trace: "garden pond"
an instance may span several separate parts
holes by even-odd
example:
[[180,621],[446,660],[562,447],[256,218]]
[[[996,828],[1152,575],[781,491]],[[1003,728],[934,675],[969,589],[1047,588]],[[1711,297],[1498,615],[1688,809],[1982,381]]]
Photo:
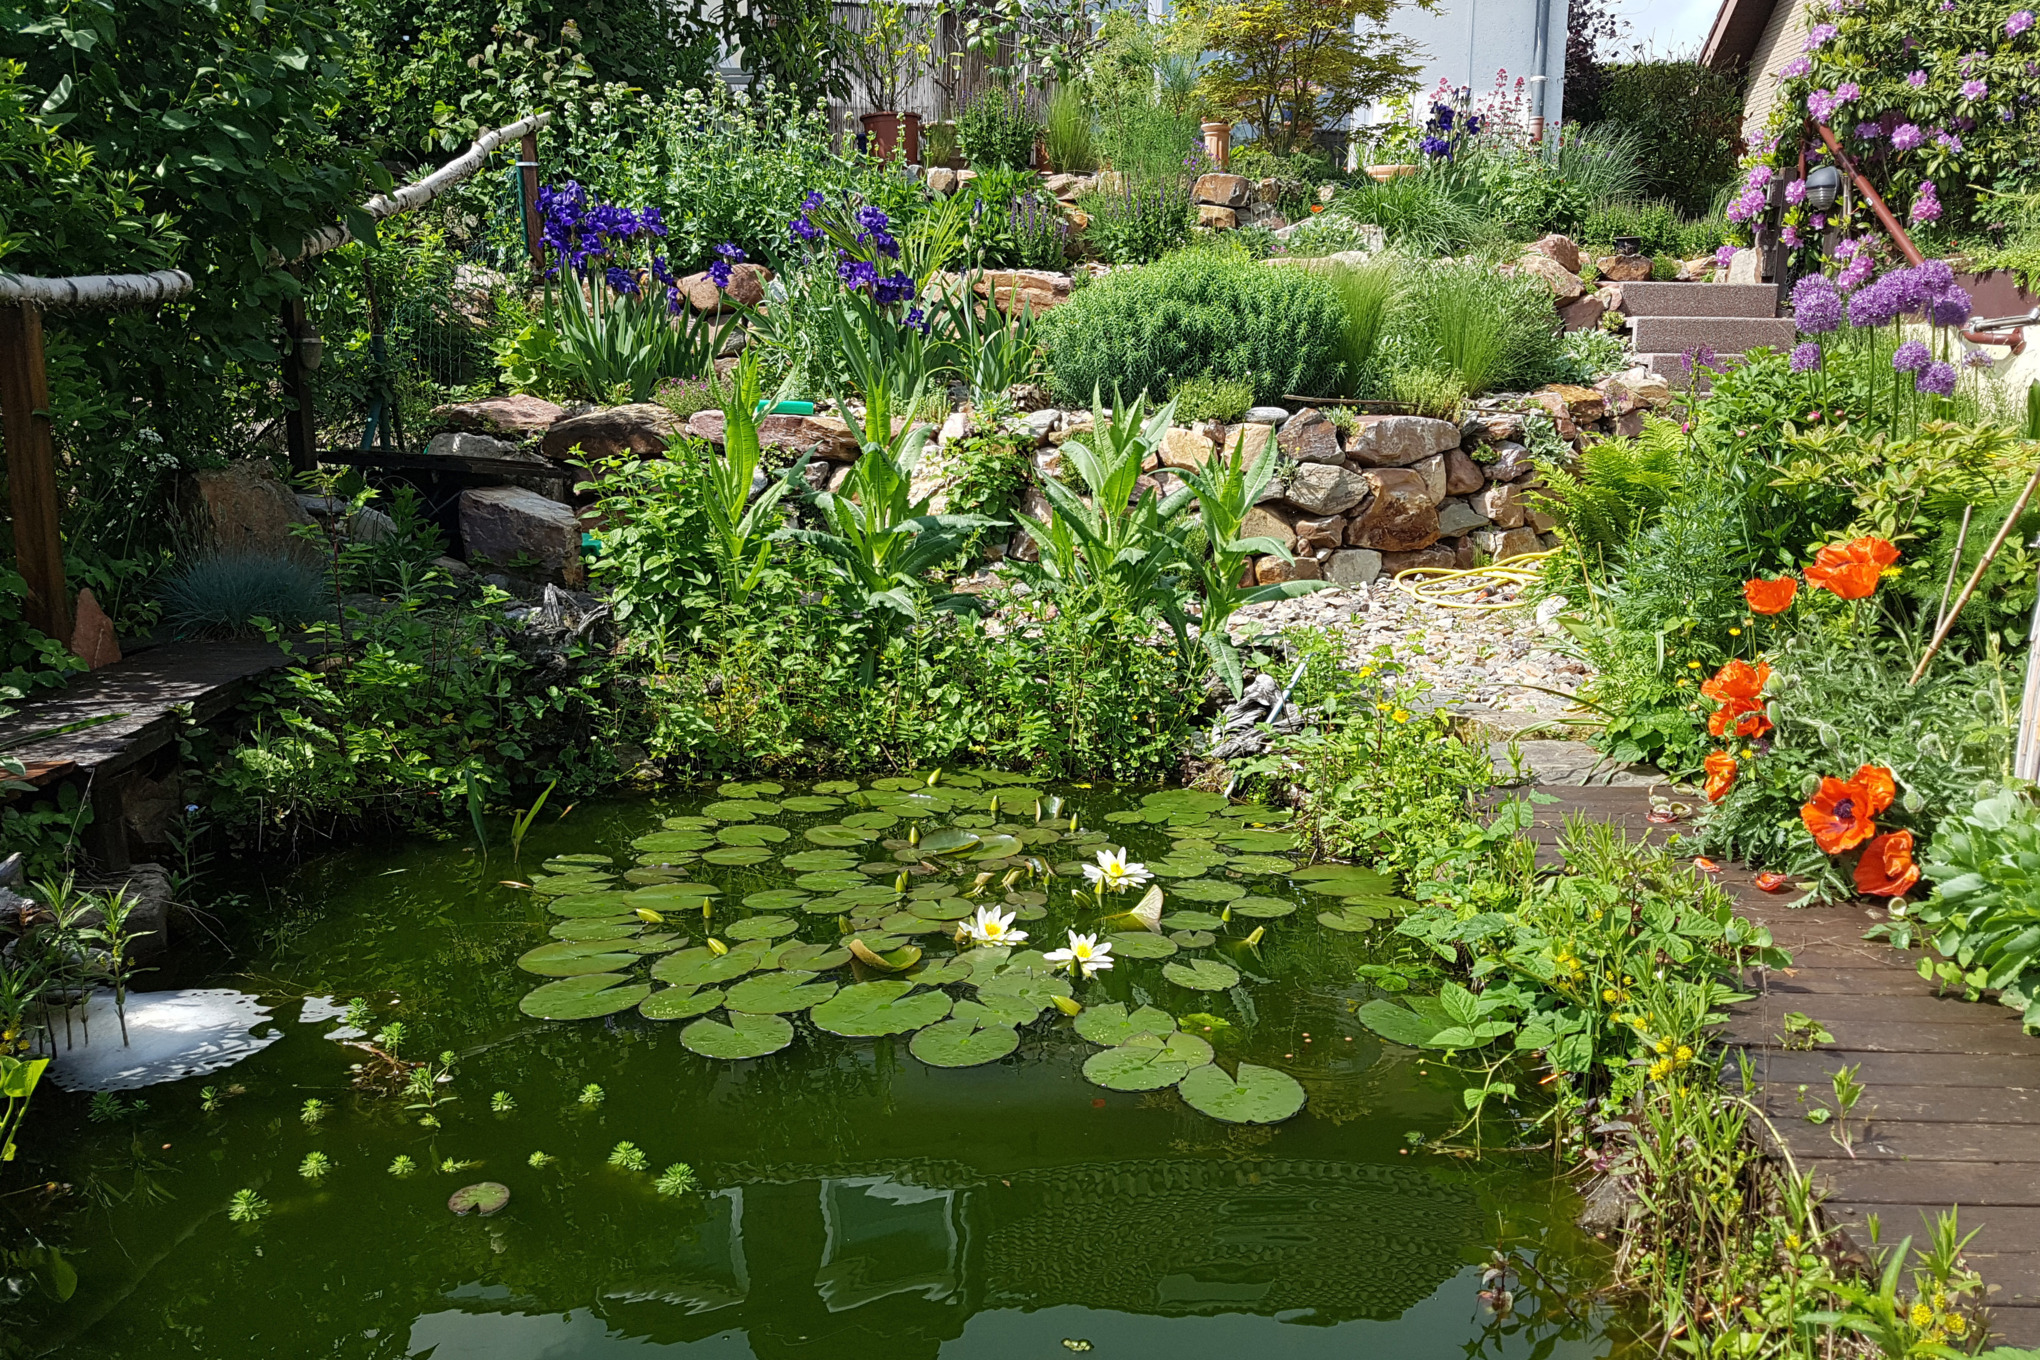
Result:
[[[1369,871],[1300,864],[1281,814],[1198,791],[1047,787],[982,772],[789,787],[749,780],[686,797],[541,807],[518,848],[414,841],[341,851],[247,882],[233,958],[180,956],[162,980],[255,993],[276,1041],[230,1069],[106,1097],[50,1094],[27,1152],[74,1190],[44,1229],[78,1276],[69,1301],[16,1312],[24,1353],[84,1357],[432,1356],[436,1360],[651,1356],[973,1357],[1124,1356],[1604,1355],[1600,1315],[1565,1298],[1602,1268],[1545,1153],[1473,1159],[1432,1150],[1462,1120],[1463,1075],[1375,1037],[1354,1018],[1392,901]],[[1057,957],[1073,929],[1110,945],[1111,968],[1073,974]],[[1513,1314],[1481,1294],[1496,1246],[1521,1262]],[[1083,872],[1123,849],[1131,880],[1116,892]],[[1002,926],[1027,938],[989,946],[957,937]]]

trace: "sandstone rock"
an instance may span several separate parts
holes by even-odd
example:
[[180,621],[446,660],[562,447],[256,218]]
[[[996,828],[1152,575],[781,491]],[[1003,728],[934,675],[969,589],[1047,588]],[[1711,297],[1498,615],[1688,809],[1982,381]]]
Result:
[[975,288],[979,296],[994,298],[1001,311],[1010,316],[1018,316],[1025,310],[1037,316],[1052,309],[1068,299],[1073,281],[1069,275],[1047,270],[992,270],[978,277]]
[[1631,409],[1616,417],[1614,432],[1620,438],[1636,438],[1642,434],[1647,413],[1641,409]]
[[1296,542],[1295,550],[1300,552],[1336,548],[1343,544],[1345,536],[1345,519],[1336,516],[1314,519],[1299,519],[1294,526]]
[[1370,585],[1379,577],[1382,567],[1382,554],[1366,549],[1342,549],[1331,554],[1324,568],[1325,578],[1338,587],[1353,588]]
[[1369,467],[1405,467],[1459,446],[1462,437],[1459,427],[1448,421],[1408,415],[1364,415],[1359,417],[1359,430],[1347,440],[1347,457],[1355,463]]
[[424,450],[427,456],[472,459],[487,459],[526,463],[541,467],[550,467],[549,460],[540,454],[520,447],[506,439],[468,432],[443,432],[429,440]]
[[1067,208],[1065,215],[1072,232],[1081,233],[1087,230],[1091,220],[1088,213],[1072,206]]
[[1567,272],[1577,273],[1580,266],[1580,253],[1576,244],[1569,238],[1561,234],[1549,234],[1530,244],[1526,249],[1551,259]]
[[1047,175],[1043,182],[1043,188],[1050,196],[1060,199],[1070,197],[1081,189],[1086,177],[1080,175],[1065,173]]
[[1314,580],[1323,579],[1319,563],[1312,557],[1301,557],[1285,562],[1282,558],[1271,555],[1255,559],[1254,567],[1256,580],[1261,584],[1279,583],[1295,580]]
[[1547,388],[1529,395],[1529,401],[1553,420],[1562,436],[1567,432],[1565,427],[1573,423],[1570,404],[1562,394]]
[[1454,566],[1458,569],[1472,569],[1478,565],[1478,554],[1470,536],[1462,536],[1441,541],[1450,546],[1454,554]]
[[1519,440],[1523,436],[1525,427],[1523,414],[1514,412],[1503,412],[1484,416],[1484,423],[1490,439],[1494,441]]
[[1459,448],[1445,452],[1446,490],[1449,495],[1462,496],[1481,490],[1487,479],[1479,464]]
[[1208,173],[1199,177],[1193,188],[1193,198],[1199,205],[1217,205],[1227,207],[1245,206],[1249,202],[1250,183],[1244,177],[1225,173]]
[[1557,395],[1565,404],[1565,413],[1578,424],[1586,424],[1600,419],[1607,414],[1607,403],[1603,394],[1596,389],[1569,384],[1551,384],[1534,394],[1540,398],[1548,393]]
[[1162,438],[1159,448],[1161,466],[1187,470],[1202,470],[1209,462],[1216,451],[1213,441],[1201,432],[1181,427],[1170,428]]
[[1559,308],[1560,319],[1566,332],[1576,332],[1594,329],[1599,325],[1606,311],[1605,305],[1594,295],[1589,293]]
[[1451,545],[1435,544],[1416,550],[1383,553],[1382,574],[1392,577],[1403,571],[1419,568],[1440,568],[1451,569],[1457,567],[1457,553]]
[[1526,501],[1526,525],[1540,535],[1545,535],[1555,528],[1557,523],[1556,518],[1543,510],[1530,505]]
[[438,406],[429,413],[433,423],[448,429],[517,439],[541,434],[566,413],[561,406],[536,396],[520,394],[490,397],[477,401]]
[[1052,431],[1048,437],[1049,445],[1058,447],[1070,439],[1088,435],[1094,430],[1093,415],[1088,412],[1074,412],[1067,414],[1056,430]]
[[1598,263],[1600,277],[1615,283],[1649,281],[1652,273],[1652,261],[1650,257],[1639,255],[1602,257]]
[[1246,423],[1262,423],[1279,426],[1290,417],[1290,412],[1285,408],[1269,406],[1254,406],[1249,408],[1242,418]]
[[1487,517],[1462,498],[1447,499],[1439,508],[1438,519],[1440,537],[1451,537],[1465,534],[1474,529],[1488,527],[1490,522]]
[[817,459],[838,463],[854,462],[862,452],[858,434],[841,418],[826,416],[781,415],[769,415],[759,421],[760,446],[789,449],[797,453],[814,450]]
[[488,487],[463,490],[459,504],[460,535],[470,563],[480,558],[502,569],[569,586],[581,585],[584,575],[580,554],[582,526],[572,510],[533,491],[517,487]]
[[1519,272],[1534,275],[1551,287],[1555,303],[1562,306],[1575,300],[1582,295],[1584,288],[1578,277],[1547,256],[1532,253],[1523,257],[1516,266]]
[[1742,248],[1735,252],[1728,267],[1726,283],[1742,285],[1763,283],[1763,268],[1761,252],[1753,248]]
[[1429,546],[1439,537],[1437,510],[1422,475],[1407,468],[1382,468],[1359,474],[1368,495],[1348,524],[1347,540],[1350,545],[1388,552],[1408,551]]
[[1509,441],[1498,445],[1498,454],[1494,462],[1488,465],[1486,473],[1489,480],[1496,483],[1507,483],[1522,480],[1535,472],[1535,463],[1528,449],[1519,443]]
[[79,590],[74,610],[74,626],[68,649],[87,664],[88,669],[95,670],[122,659],[113,622],[98,603],[90,587]]
[[1434,506],[1442,504],[1447,494],[1447,477],[1444,454],[1438,454],[1412,465],[1410,469],[1421,477]]
[[720,311],[732,301],[755,307],[764,300],[764,284],[773,277],[773,272],[763,265],[746,262],[732,266],[730,284],[726,290],[718,287],[706,272],[689,275],[679,280],[679,289],[697,312]]
[[1284,456],[1301,463],[1338,463],[1342,457],[1337,430],[1322,413],[1313,408],[1306,408],[1287,420],[1276,436],[1277,445]]
[[1283,493],[1291,504],[1320,516],[1339,514],[1360,503],[1369,493],[1370,487],[1361,474],[1349,471],[1337,465],[1322,463],[1302,463],[1296,467]]
[[1666,376],[1651,369],[1636,367],[1602,380],[1596,387],[1609,397],[1610,410],[1618,409],[1614,394],[1619,389],[1626,397],[1621,409],[1637,407],[1656,409],[1668,405],[1671,400],[1671,389]]
[[944,167],[929,169],[926,175],[926,183],[930,193],[936,196],[946,197],[956,190],[958,183],[958,176],[955,170]]
[[1525,523],[1527,509],[1523,497],[1523,488],[1515,483],[1497,482],[1469,499],[1472,508],[1500,529],[1513,529]]
[[539,450],[548,458],[563,460],[576,451],[588,458],[610,458],[629,452],[644,457],[663,455],[672,437],[681,430],[681,420],[664,407],[653,403],[638,403],[619,407],[600,409],[560,420],[546,433]]
[[1246,466],[1251,466],[1276,438],[1275,425],[1262,423],[1246,423],[1229,427],[1225,434],[1225,452],[1228,457],[1232,456],[1236,444]]
[[1618,313],[1623,311],[1623,290],[1621,284],[1603,281],[1597,286],[1593,295],[1603,306],[1605,312],[1614,312]]
[[1281,543],[1284,547],[1293,551],[1295,547],[1295,536],[1292,520],[1266,505],[1257,505],[1243,516],[1239,532],[1241,538],[1267,537]]
[[1499,562],[1541,551],[1537,536],[1530,528],[1517,528],[1480,530],[1471,535],[1475,545],[1490,561]]
[[694,437],[718,445],[724,444],[726,423],[724,413],[719,409],[712,408],[695,413],[687,420],[687,433]]
[[224,468],[200,470],[190,474],[190,485],[216,545],[224,552],[293,555],[313,551],[292,533],[292,526],[311,522],[290,487],[265,463],[250,461],[231,463]]
[[1228,230],[1236,228],[1238,224],[1237,213],[1232,208],[1203,204],[1197,206],[1199,226],[1215,230]]

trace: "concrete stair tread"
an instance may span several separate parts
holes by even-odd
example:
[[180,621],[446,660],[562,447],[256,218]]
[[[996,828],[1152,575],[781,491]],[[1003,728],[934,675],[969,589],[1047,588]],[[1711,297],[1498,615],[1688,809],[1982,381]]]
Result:
[[1775,318],[1778,312],[1779,292],[1777,284],[1733,284],[1654,282],[1621,283],[1623,314],[1633,319],[1643,317],[1686,318]]
[[1778,349],[1789,348],[1796,337],[1795,324],[1788,318],[1750,317],[1681,317],[1649,316],[1631,318],[1631,334],[1636,351],[1648,353],[1681,353],[1706,347],[1718,353],[1739,353],[1762,346]]

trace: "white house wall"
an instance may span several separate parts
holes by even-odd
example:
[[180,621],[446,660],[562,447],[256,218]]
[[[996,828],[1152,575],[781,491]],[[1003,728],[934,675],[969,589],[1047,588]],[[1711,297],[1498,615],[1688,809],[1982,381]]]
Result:
[[[1423,52],[1416,91],[1420,101],[1434,91],[1442,79],[1457,87],[1469,87],[1476,99],[1493,90],[1498,70],[1505,70],[1511,87],[1518,76],[1536,76],[1538,0],[1442,0],[1433,11],[1405,7],[1395,11],[1390,22],[1396,31],[1414,40]],[[1568,0],[1545,0],[1543,74],[1547,77],[1543,110],[1547,124],[1562,120],[1564,65],[1569,7]],[[1386,106],[1377,106],[1366,121],[1381,122],[1389,116]]]

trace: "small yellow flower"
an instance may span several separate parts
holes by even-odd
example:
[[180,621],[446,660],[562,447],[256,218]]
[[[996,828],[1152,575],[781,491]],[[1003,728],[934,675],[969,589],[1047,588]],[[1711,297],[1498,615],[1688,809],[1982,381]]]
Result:
[[1602,993],[1602,997],[1605,1003],[1612,1004],[1618,1000],[1619,994],[1614,988],[1605,988]]
[[1386,701],[1380,701],[1375,706],[1378,712],[1389,712],[1394,706]]
[[1741,636],[1742,628],[1736,627],[1738,628],[1731,628],[1729,631],[1730,636]]
[[1789,1234],[1785,1240],[1787,1248],[1794,1251],[1799,1250],[1802,1245],[1802,1239],[1796,1234]]
[[1393,721],[1399,724],[1407,723],[1411,716],[1407,710],[1397,709],[1392,715]]
[[1925,1327],[1933,1321],[1933,1310],[1923,1300],[1913,1304],[1909,1313],[1909,1320],[1915,1327]]
[[1675,1056],[1681,1064],[1690,1062],[1694,1055],[1694,1051],[1690,1046],[1680,1045],[1675,1052]]
[[1701,669],[1701,663],[1697,660],[1692,660],[1687,663],[1688,668],[1695,670]]
[[1950,1336],[1961,1337],[1966,1334],[1968,1324],[1966,1318],[1958,1314],[1951,1314],[1945,1318],[1945,1327]]

